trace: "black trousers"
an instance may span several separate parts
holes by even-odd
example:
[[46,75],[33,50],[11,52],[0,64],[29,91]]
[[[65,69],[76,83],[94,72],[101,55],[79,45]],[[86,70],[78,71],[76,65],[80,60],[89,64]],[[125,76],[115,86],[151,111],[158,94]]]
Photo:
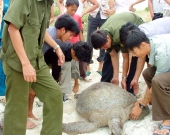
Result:
[[[107,51],[105,54],[105,55],[103,67],[102,71],[102,75],[101,82],[110,82],[113,77],[113,68],[110,55]],[[127,83],[126,81],[127,85],[127,91],[131,93],[134,93],[133,87],[131,90],[130,88],[130,84],[135,74],[136,70],[137,60],[139,58],[135,57],[132,56],[132,60],[131,62],[130,69],[129,73],[127,77]]]

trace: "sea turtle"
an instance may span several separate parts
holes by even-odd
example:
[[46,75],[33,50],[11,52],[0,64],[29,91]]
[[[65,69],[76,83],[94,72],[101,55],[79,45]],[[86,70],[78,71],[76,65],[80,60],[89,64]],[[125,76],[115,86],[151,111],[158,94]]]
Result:
[[[125,90],[124,90],[120,87],[110,83],[103,82],[99,82],[92,85],[86,89],[79,95],[77,100],[76,107],[77,110],[80,115],[87,119],[87,121],[76,122],[68,123],[63,123],[63,132],[70,134],[77,134],[93,132],[94,131],[100,127],[106,126],[108,125],[111,131],[111,135],[121,135],[124,122],[128,120],[132,108],[137,100],[135,96]],[[141,114],[139,119],[140,119],[144,118],[148,113],[149,115],[149,110],[148,106],[143,109],[142,114]]]

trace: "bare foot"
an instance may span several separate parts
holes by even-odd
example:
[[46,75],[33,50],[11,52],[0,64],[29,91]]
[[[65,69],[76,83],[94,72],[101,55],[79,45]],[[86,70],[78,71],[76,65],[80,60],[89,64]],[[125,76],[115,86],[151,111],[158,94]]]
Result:
[[26,128],[28,129],[32,129],[37,126],[32,120],[28,119],[27,120]]
[[74,87],[72,91],[76,94],[79,90],[79,84],[75,84],[77,85],[74,85]]
[[37,118],[32,114],[34,113],[28,113],[28,118],[31,118],[37,121],[39,119]]

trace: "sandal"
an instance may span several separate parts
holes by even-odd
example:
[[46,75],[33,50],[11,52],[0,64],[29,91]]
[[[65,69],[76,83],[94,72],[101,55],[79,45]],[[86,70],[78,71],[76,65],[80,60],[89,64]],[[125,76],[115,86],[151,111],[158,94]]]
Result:
[[102,71],[95,71],[98,73],[102,76]]
[[[158,128],[160,130],[165,129],[169,130],[169,132],[165,134],[168,135],[170,134],[170,126],[163,125],[159,125]],[[154,134],[152,135],[166,135],[164,134],[152,133]]]
[[86,75],[88,76],[92,73],[90,71],[86,71]]

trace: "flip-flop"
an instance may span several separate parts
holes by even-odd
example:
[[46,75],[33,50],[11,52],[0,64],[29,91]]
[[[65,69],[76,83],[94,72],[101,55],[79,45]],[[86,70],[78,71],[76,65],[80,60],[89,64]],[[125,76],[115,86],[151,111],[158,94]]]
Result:
[[92,73],[90,71],[86,71],[86,75],[88,76]]
[[[169,131],[166,135],[169,135],[170,134],[170,126],[163,125],[159,125],[158,128],[160,130],[165,129],[169,130]],[[164,135],[164,134],[153,133],[153,135]]]
[[101,76],[102,76],[102,71],[97,71]]

